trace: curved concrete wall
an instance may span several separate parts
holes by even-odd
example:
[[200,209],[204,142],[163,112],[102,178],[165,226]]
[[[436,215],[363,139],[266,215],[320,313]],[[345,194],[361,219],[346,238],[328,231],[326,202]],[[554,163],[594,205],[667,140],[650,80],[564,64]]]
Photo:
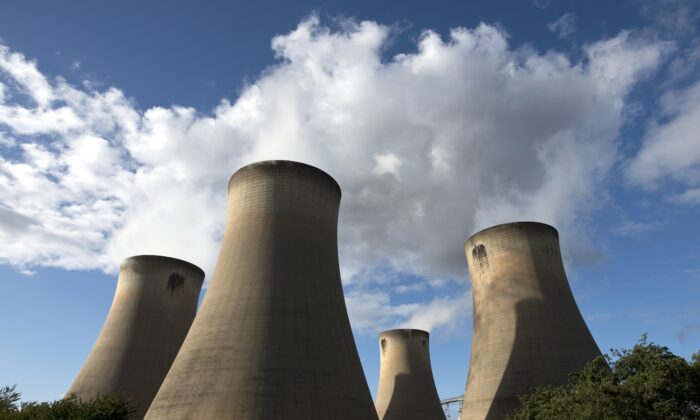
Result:
[[92,350],[67,394],[74,394],[83,400],[94,399],[97,395],[121,392],[126,395],[135,411],[133,418],[142,418],[166,375],[193,321],[204,275],[201,269],[185,261],[161,256],[136,256],[125,259],[121,266],[115,296],[108,316]]
[[229,183],[228,217],[219,257],[204,301],[185,342],[146,417],[150,419],[306,419],[377,419],[354,341],[345,306],[339,271],[337,248],[337,220],[341,191],[334,180],[319,169],[300,163],[285,161],[266,161],[246,166],[235,173]]
[[471,359],[466,390],[462,407],[461,419],[501,419],[518,406],[517,395],[525,393],[533,387],[549,384],[554,385],[566,383],[569,374],[581,368],[600,353],[578,309],[567,280],[561,256],[557,231],[549,225],[531,222],[519,222],[495,226],[481,231],[467,240],[465,248],[472,283],[474,312]]
[[444,420],[445,417],[435,385],[431,366],[429,350],[429,334],[425,331],[413,329],[399,329],[382,332],[379,336],[380,362],[380,372],[378,392],[375,404],[380,420]]

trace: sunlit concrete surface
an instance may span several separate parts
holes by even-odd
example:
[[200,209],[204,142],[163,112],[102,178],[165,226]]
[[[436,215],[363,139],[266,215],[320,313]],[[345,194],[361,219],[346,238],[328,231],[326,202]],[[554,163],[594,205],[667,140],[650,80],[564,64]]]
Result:
[[380,420],[444,420],[445,417],[436,388],[431,367],[429,348],[429,334],[425,331],[413,329],[399,329],[382,332],[379,336],[380,366],[379,385],[375,404]]
[[286,161],[267,161],[246,166],[235,173],[229,183],[228,217],[218,260],[204,301],[185,342],[146,417],[150,419],[223,419],[368,420],[377,418],[353,338],[344,301],[339,271],[337,248],[337,220],[341,193],[338,184],[326,173],[309,165]]
[[115,296],[109,314],[92,350],[67,394],[74,394],[82,400],[94,399],[98,394],[124,393],[135,412],[132,418],[139,419],[143,417],[168,371],[193,321],[204,275],[201,269],[187,262],[163,256],[136,256],[125,259],[121,265]]

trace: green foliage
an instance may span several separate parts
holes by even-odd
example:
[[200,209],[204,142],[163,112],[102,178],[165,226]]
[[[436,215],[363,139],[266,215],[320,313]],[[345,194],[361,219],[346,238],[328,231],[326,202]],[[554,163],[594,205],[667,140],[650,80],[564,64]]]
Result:
[[0,419],[4,419],[3,415],[6,413],[11,413],[17,411],[18,404],[21,397],[20,393],[16,391],[16,385],[11,386],[7,386],[0,388]]
[[0,420],[120,420],[127,419],[131,411],[128,407],[125,399],[120,395],[104,395],[90,401],[82,401],[73,396],[52,402],[26,402],[20,403],[21,394],[16,391],[16,385],[0,388]]
[[700,419],[700,353],[694,354],[690,363],[670,352],[668,348],[647,341],[645,334],[632,349],[612,350],[610,355],[593,360],[580,371],[571,375],[567,385],[555,387],[549,386],[536,389],[529,395],[521,396],[522,407],[508,418],[512,420],[586,419],[608,419],[612,420],[635,419]]

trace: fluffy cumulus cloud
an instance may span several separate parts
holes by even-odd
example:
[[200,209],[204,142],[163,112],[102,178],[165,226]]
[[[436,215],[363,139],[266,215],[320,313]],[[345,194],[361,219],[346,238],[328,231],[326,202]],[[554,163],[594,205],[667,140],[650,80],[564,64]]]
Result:
[[[445,38],[429,30],[420,37],[416,50],[388,58],[382,56],[391,29],[374,22],[353,23],[333,31],[311,16],[291,32],[271,40],[278,61],[234,98],[222,100],[216,109],[206,112],[185,107],[140,109],[118,89],[96,90],[45,77],[35,62],[3,45],[0,55],[0,262],[24,269],[40,266],[114,271],[121,259],[133,254],[156,253],[187,259],[211,271],[222,232],[228,176],[240,166],[261,159],[293,159],[316,165],[333,175],[343,188],[340,229],[341,264],[355,326],[366,328],[363,318],[391,326],[409,323],[430,329],[449,325],[468,312],[463,291],[450,295],[440,292],[450,280],[467,278],[462,243],[473,231],[497,223],[529,218],[557,225],[565,240],[580,237],[580,218],[595,207],[617,154],[615,140],[625,117],[625,98],[635,84],[656,69],[666,48],[665,44],[643,42],[626,33],[585,46],[582,61],[574,61],[565,54],[509,47],[506,33],[486,23],[472,29],[455,29]],[[394,295],[409,296],[417,281],[434,291],[434,300],[394,305]],[[381,282],[388,282],[395,292],[377,291]],[[564,245],[574,250],[580,240],[570,240]],[[675,109],[688,113],[680,98]],[[411,286],[401,282],[410,276]]]

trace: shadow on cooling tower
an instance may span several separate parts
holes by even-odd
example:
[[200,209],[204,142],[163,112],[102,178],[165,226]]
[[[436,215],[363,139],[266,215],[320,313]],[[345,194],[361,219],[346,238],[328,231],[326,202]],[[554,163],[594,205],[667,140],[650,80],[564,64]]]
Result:
[[[382,420],[406,420],[404,419],[415,417],[415,411],[411,411],[411,408],[407,409],[405,398],[394,396],[389,402],[386,411],[381,419]],[[395,377],[394,385],[396,389],[410,389],[412,388],[411,384],[413,381],[409,374],[400,374]],[[445,416],[438,399],[438,406],[441,410],[433,410],[435,415],[431,417],[417,417],[426,420],[444,420]]]
[[[528,299],[517,304],[518,318],[515,339],[512,349],[513,354],[510,358],[497,390],[493,398],[492,404],[485,419],[502,419],[520,406],[519,395],[527,394],[536,387],[544,385],[561,385],[567,382],[569,374],[581,369],[585,364],[584,360],[593,360],[598,354],[581,358],[581,363],[574,363],[566,357],[560,358],[553,357],[544,359],[538,356],[539,349],[551,349],[556,352],[566,352],[575,346],[563,346],[549,335],[547,330],[534,331],[532,324],[537,323],[539,318],[537,314],[546,303],[542,300]],[[552,367],[556,367],[556,374],[538,369],[539,363],[547,363]]]
[[[405,418],[406,412],[406,405],[405,398],[398,397],[396,392],[390,400],[383,417],[382,420],[400,420]],[[411,382],[410,375],[406,374],[398,374],[394,379],[394,389],[400,390],[403,389],[411,389],[410,384]]]

